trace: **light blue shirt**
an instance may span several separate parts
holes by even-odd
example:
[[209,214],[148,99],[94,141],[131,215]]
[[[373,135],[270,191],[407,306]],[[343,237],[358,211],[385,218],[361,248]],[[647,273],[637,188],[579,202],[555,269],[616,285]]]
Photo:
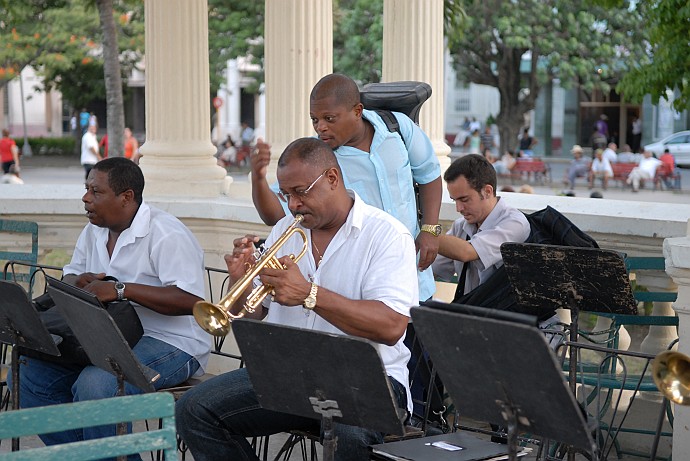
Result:
[[[363,110],[363,117],[376,128],[369,153],[350,146],[342,146],[335,150],[335,154],[343,173],[345,187],[353,190],[368,204],[384,210],[402,222],[414,237],[418,236],[417,208],[413,184],[427,184],[440,177],[440,165],[428,136],[408,117],[401,113],[393,112],[399,123],[404,142],[398,133],[389,131],[384,121],[375,111]],[[433,274],[430,268],[418,274],[420,300],[425,300],[433,296],[435,289]],[[287,213],[287,204],[281,202]],[[273,188],[276,192],[278,188],[276,183]]]

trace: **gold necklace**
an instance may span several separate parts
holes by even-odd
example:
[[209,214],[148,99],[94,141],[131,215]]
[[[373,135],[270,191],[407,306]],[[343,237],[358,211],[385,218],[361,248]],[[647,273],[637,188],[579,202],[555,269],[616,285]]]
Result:
[[318,266],[321,262],[323,258],[322,254],[321,253],[313,240],[312,239],[312,244],[314,249],[316,250],[318,257],[318,261],[316,261],[316,262]]

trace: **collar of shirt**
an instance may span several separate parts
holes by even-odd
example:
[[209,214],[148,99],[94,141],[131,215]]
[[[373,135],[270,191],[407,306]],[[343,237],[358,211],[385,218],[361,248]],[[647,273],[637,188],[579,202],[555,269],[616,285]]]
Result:
[[490,229],[496,227],[496,225],[504,211],[507,205],[499,199],[501,198],[497,196],[497,203],[479,228],[476,224],[471,224],[466,221],[463,224],[463,229],[467,235],[471,236],[470,237],[479,232],[483,229]]

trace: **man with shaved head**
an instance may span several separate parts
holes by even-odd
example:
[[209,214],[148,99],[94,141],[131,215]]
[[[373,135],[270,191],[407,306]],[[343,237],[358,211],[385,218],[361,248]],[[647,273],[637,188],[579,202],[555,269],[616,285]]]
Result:
[[[318,137],[332,148],[341,167],[344,184],[358,193],[364,202],[387,212],[402,222],[414,237],[419,256],[418,261],[419,294],[421,301],[430,298],[436,289],[433,276],[429,267],[436,257],[440,232],[438,221],[442,190],[439,163],[429,139],[411,119],[402,113],[393,112],[399,124],[402,136],[389,130],[382,118],[374,111],[363,109],[357,84],[345,75],[331,74],[322,78],[314,87],[310,96],[310,117]],[[252,199],[263,221],[268,225],[273,225],[287,213],[276,194],[277,190],[270,187],[266,179],[266,172],[270,159],[270,145],[260,141],[257,145],[257,152],[252,157]],[[419,227],[414,183],[418,183],[423,226]]]
[[[246,316],[288,326],[368,339],[376,345],[401,413],[412,411],[407,366],[410,354],[403,341],[412,306],[418,303],[415,262],[415,247],[412,235],[400,222],[381,210],[366,204],[356,192],[346,188],[340,168],[330,146],[315,138],[302,138],[291,143],[279,159],[277,173],[280,199],[287,204],[289,211],[274,227],[266,242],[269,247],[294,223],[293,215],[301,214],[304,218],[298,226],[308,235],[307,253],[296,263],[288,255],[301,253],[303,239],[289,238],[276,255],[286,270],[265,267],[254,281],[254,286],[263,283],[271,285],[276,293]],[[242,368],[221,375],[196,386],[182,396],[176,406],[177,429],[196,460],[259,460],[246,438],[296,430],[319,431],[320,420],[267,410],[260,406],[246,369]],[[383,442],[383,433],[336,423],[334,429],[337,442],[335,461],[369,459],[368,445]],[[244,276],[246,264],[255,265],[254,244],[258,237],[249,235],[234,240],[233,254],[225,256],[231,285]],[[248,288],[231,310],[237,315],[252,287]],[[279,382],[274,392],[281,392]]]

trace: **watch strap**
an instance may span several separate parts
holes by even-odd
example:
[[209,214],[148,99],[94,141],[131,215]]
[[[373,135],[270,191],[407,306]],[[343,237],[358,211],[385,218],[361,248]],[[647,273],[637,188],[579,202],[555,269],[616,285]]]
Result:
[[430,224],[422,224],[420,228],[421,232],[426,232],[438,237],[441,233],[441,226],[437,224],[436,225]]
[[318,290],[318,285],[312,282],[309,294],[305,299],[303,303],[304,307],[310,310],[313,310],[316,306],[316,298]]

